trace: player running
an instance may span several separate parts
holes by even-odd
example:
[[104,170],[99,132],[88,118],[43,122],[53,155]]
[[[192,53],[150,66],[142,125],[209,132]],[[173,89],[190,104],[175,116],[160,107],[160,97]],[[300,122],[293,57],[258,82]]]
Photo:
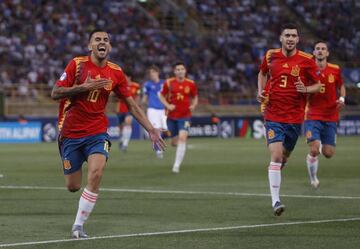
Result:
[[188,130],[190,127],[190,119],[193,111],[198,103],[198,91],[195,82],[187,78],[186,77],[187,70],[184,63],[179,62],[174,65],[174,71],[175,77],[173,78],[167,79],[159,95],[161,101],[165,106],[168,112],[167,125],[172,137],[172,145],[175,146],[177,145],[175,161],[172,170],[173,173],[179,173],[181,164],[185,155],[187,138],[188,138]]
[[339,119],[339,109],[345,105],[345,100],[346,90],[342,79],[340,66],[334,64],[328,63],[327,60],[329,53],[328,47],[326,41],[317,41],[315,45],[313,53],[317,65],[320,70],[320,80],[322,84],[319,93],[312,94],[308,99],[305,126],[305,132],[309,149],[309,153],[306,158],[306,162],[310,179],[311,185],[316,188],[319,186],[319,181],[317,175],[318,167],[319,163],[318,156],[320,153],[320,148],[322,144],[321,152],[326,158],[330,158],[334,155],[335,151],[337,123]]
[[80,198],[76,218],[70,235],[74,238],[84,238],[88,237],[84,231],[83,226],[93,209],[98,197],[100,182],[109,154],[110,144],[109,137],[107,133],[108,121],[104,113],[109,95],[113,90],[118,97],[125,99],[131,113],[148,132],[151,140],[159,148],[164,149],[165,144],[160,135],[160,131],[152,126],[141,109],[135,102],[127,88],[127,81],[120,67],[107,59],[111,49],[110,38],[107,32],[100,30],[95,30],[89,34],[88,48],[90,52],[89,56],[76,57],[70,61],[60,79],[56,82],[51,95],[54,100],[60,100],[59,119],[59,148],[62,161],[66,185],[70,192],[76,192],[81,188],[82,176],[82,163],[87,160],[88,166],[87,184]]
[[[268,169],[268,175],[274,215],[279,216],[285,210],[285,206],[280,202],[281,168],[286,162],[294,148],[301,131],[301,124],[304,118],[304,112],[306,100],[306,93],[319,92],[320,86],[317,66],[310,55],[299,50],[296,47],[299,41],[298,30],[295,24],[287,24],[282,27],[280,36],[281,48],[268,50],[262,62],[258,76],[258,99],[262,104],[268,97],[264,113],[267,144],[271,155],[271,159]],[[269,84],[267,91],[268,96],[263,96],[263,91],[266,84]]]
[[[163,104],[159,98],[159,94],[161,90],[165,80],[159,78],[160,70],[157,66],[153,65],[148,68],[148,74],[149,80],[144,83],[143,90],[143,96],[142,100],[143,104],[148,106],[147,112],[147,116],[149,120],[155,128],[158,128],[163,130],[167,130],[166,117],[165,112],[165,108]],[[156,154],[158,158],[163,158],[163,151],[159,150],[156,150]]]
[[[129,112],[129,109],[127,105],[125,100],[120,98],[118,104],[118,111],[117,115],[118,119],[120,133],[119,142],[119,148],[124,152],[126,152],[131,138],[132,130],[132,123],[133,119]],[[128,84],[128,89],[131,95],[137,104],[138,103],[139,103],[140,98],[140,94],[141,92],[139,83],[133,82],[132,79],[132,75],[131,71],[128,69],[124,71]]]

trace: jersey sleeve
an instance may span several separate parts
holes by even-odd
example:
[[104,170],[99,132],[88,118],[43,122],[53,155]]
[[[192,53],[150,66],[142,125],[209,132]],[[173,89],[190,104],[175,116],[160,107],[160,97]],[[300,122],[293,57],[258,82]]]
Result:
[[194,82],[192,85],[191,92],[191,96],[194,97],[198,95],[198,89],[196,84]]
[[305,85],[312,85],[318,83],[320,79],[320,73],[318,68],[314,60],[310,59],[308,60],[307,75],[308,79],[305,83]]
[[127,80],[122,71],[118,71],[117,77],[118,81],[117,81],[115,86],[113,90],[116,95],[120,98],[124,99],[131,96],[131,92],[129,91],[128,84]]
[[66,67],[63,73],[60,78],[56,83],[57,86],[62,87],[70,87],[74,85],[75,80],[76,66],[76,62],[73,60],[72,59]]
[[338,75],[337,86],[340,87],[344,84],[341,70],[339,67],[338,71]]
[[269,69],[268,64],[268,59],[267,59],[269,55],[269,51],[267,51],[264,57],[260,66],[260,70],[264,75],[268,73]]
[[139,96],[141,95],[141,88],[139,84],[138,84],[136,88],[136,95]]

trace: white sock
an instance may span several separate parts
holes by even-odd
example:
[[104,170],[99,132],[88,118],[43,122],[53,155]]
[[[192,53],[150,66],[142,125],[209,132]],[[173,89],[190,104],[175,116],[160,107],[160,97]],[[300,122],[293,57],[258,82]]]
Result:
[[85,188],[81,196],[79,201],[79,205],[76,217],[74,224],[75,225],[83,226],[84,222],[85,223],[93,209],[95,205],[97,198],[98,194],[90,192],[90,191]]
[[318,156],[316,156],[314,157],[308,154],[306,160],[308,172],[309,173],[310,181],[315,181],[317,178],[318,165],[319,163]]
[[128,146],[131,136],[132,132],[132,127],[130,125],[126,125],[123,127],[122,134],[122,145],[126,147]]
[[276,202],[280,202],[279,191],[280,193],[281,177],[281,163],[270,162],[270,164],[268,168],[268,174],[270,190],[272,201],[272,206],[274,206]]
[[173,166],[173,169],[177,169],[177,170],[179,169],[184,157],[186,149],[186,143],[178,143],[177,147],[176,152],[175,162]]

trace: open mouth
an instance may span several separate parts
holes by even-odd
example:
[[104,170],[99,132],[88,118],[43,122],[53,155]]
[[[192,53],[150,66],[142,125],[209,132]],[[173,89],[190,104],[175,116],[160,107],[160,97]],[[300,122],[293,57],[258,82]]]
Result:
[[99,46],[98,49],[99,52],[105,52],[106,51],[106,47],[104,46]]

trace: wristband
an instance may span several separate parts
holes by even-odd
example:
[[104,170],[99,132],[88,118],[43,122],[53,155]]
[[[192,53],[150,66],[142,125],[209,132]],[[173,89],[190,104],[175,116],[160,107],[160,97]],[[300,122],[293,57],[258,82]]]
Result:
[[345,97],[341,96],[340,98],[339,96],[339,101],[343,103],[345,103]]

